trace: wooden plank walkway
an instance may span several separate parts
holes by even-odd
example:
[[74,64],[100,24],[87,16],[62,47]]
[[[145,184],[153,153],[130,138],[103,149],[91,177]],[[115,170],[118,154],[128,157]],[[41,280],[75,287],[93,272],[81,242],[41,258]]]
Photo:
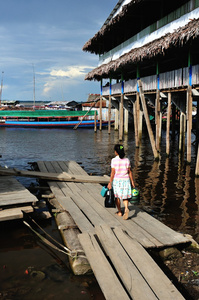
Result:
[[[189,242],[189,239],[183,235],[174,231],[135,206],[131,205],[130,208],[129,220],[124,220],[115,214],[116,209],[104,207],[104,198],[100,195],[101,185],[94,183],[85,183],[49,181],[48,183],[52,192],[65,212],[69,212],[72,217],[79,228],[81,232],[79,239],[88,259],[92,269],[106,299],[163,299],[184,299],[176,288],[148,254],[145,248],[150,248],[170,246]],[[78,174],[86,177],[88,175],[76,162],[72,161],[65,162],[61,161],[47,162],[37,162],[40,172],[66,172],[72,174]]]
[[[130,237],[119,227],[112,229],[106,225],[96,227],[96,234],[86,233],[79,235],[79,237],[89,261],[106,299],[119,299],[150,300],[159,299],[164,300],[175,299],[179,300],[184,299],[183,297],[146,251],[136,240]],[[113,276],[114,282],[110,281]],[[105,252],[109,259],[104,254]],[[112,265],[114,265],[114,271]],[[98,240],[96,237],[97,234]]]
[[34,204],[38,201],[36,197],[32,194],[20,183],[13,177],[9,176],[0,176],[0,221],[3,221],[16,219],[23,218],[23,214],[22,211],[24,211],[28,213],[33,211],[32,203],[33,204]]
[[[101,185],[93,183],[81,183],[49,181],[50,188],[53,193],[63,208],[70,213],[81,232],[92,232],[95,226],[107,224],[111,227],[121,227],[133,238],[134,238],[146,248],[171,246],[189,242],[189,238],[177,232],[176,232],[135,206],[131,205],[129,206],[130,210],[128,222],[115,214],[116,209],[112,208],[105,209],[104,204],[104,198],[100,195]],[[89,176],[75,161],[63,162],[56,161],[52,162],[45,161],[47,162],[37,162],[39,169],[43,172],[67,172],[71,174],[80,174],[85,176]]]

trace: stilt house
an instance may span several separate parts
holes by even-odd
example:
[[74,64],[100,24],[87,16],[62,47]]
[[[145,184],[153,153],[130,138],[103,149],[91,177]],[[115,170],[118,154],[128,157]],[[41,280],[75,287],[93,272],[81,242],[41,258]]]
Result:
[[[121,141],[124,133],[128,133],[128,113],[133,111],[136,146],[139,147],[142,130],[142,121],[145,119],[155,159],[158,158],[161,138],[162,116],[163,103],[167,104],[167,117],[166,132],[167,138],[166,151],[169,156],[170,129],[170,118],[172,114],[172,125],[174,129],[177,111],[179,119],[179,151],[186,149],[187,162],[191,161],[192,106],[193,101],[198,101],[199,91],[199,0],[180,0],[176,1],[166,0],[119,0],[115,7],[99,31],[84,45],[83,50],[99,55],[99,65],[86,75],[86,80],[98,80],[101,85],[101,96],[109,100],[109,106],[113,105],[116,109],[115,116],[115,129],[119,129],[119,137]],[[154,104],[155,120],[155,135],[152,130],[147,106],[149,102]],[[199,165],[196,169],[196,176],[199,172]],[[197,124],[197,139],[199,138]]]

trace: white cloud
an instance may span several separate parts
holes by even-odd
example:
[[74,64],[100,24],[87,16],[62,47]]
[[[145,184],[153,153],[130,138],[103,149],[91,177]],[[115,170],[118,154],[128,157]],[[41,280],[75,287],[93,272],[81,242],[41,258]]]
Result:
[[74,78],[81,77],[86,75],[88,69],[92,69],[95,67],[87,66],[68,66],[66,70],[58,69],[60,70],[55,70],[55,69],[50,72],[51,77],[52,76],[59,77],[63,77]]

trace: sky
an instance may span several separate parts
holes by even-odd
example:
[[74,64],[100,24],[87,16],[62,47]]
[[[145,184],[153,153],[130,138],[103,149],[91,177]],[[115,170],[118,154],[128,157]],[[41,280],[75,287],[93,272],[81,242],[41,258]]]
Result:
[[84,45],[101,27],[119,0],[75,0],[71,1],[65,0],[0,0],[1,5],[0,26],[0,79],[2,86],[2,93],[1,100],[34,100],[34,81],[35,83],[35,101],[86,101],[90,93],[100,93],[100,83],[95,81],[85,81],[84,79],[86,74],[98,65],[98,56],[89,52],[81,51]]

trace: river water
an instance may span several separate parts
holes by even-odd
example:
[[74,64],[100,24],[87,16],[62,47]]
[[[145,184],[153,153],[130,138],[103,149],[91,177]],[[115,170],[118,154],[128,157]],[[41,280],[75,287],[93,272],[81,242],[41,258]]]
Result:
[[[5,222],[0,223],[0,299],[69,299],[95,299],[100,300],[105,298],[99,288],[94,276],[74,276],[63,262],[68,260],[53,253],[47,248],[43,246],[33,232],[23,224],[22,220]],[[170,158],[166,158],[165,151],[165,131],[162,135],[161,152],[160,162],[155,162],[147,133],[143,133],[142,145],[139,149],[135,149],[134,132],[130,130],[129,134],[124,137],[123,145],[131,162],[136,185],[139,189],[141,194],[140,207],[167,225],[177,231],[190,234],[199,242],[199,180],[195,180],[194,173],[195,168],[196,152],[195,146],[192,146],[192,161],[190,165],[186,165],[185,160],[178,156],[178,136],[171,143],[171,153]],[[30,168],[29,162],[34,162],[42,160],[76,160],[89,174],[102,175],[110,175],[110,163],[114,153],[113,149],[118,140],[118,133],[112,129],[110,136],[105,130],[94,133],[92,129],[80,129],[76,130],[70,129],[22,129],[0,128],[0,152],[1,156],[0,165],[5,166],[26,169]],[[61,243],[61,239],[53,218],[49,220],[40,222],[43,228]],[[34,179],[18,178],[27,188],[31,183],[35,183]],[[194,135],[191,139],[194,143]]]

